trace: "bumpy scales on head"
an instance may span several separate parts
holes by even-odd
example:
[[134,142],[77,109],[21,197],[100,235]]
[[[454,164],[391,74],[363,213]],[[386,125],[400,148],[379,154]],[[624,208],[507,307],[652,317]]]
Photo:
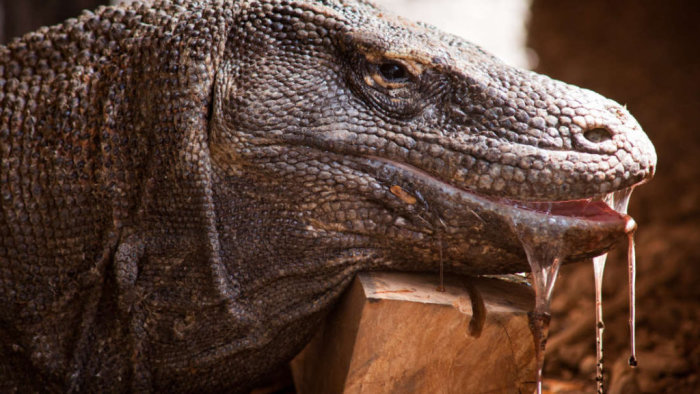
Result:
[[106,8],[27,35],[0,49],[0,282],[1,388],[96,391],[107,386],[116,390],[244,390],[295,354],[357,271],[372,269],[437,270],[442,246],[448,270],[479,275],[527,271],[526,255],[510,224],[514,215],[536,223],[546,216],[542,206],[559,213],[569,232],[570,260],[601,254],[619,238],[604,210],[586,211],[581,204],[646,180],[653,174],[656,158],[652,145],[625,108],[596,94],[533,73],[509,67],[470,43],[357,1],[178,1]]

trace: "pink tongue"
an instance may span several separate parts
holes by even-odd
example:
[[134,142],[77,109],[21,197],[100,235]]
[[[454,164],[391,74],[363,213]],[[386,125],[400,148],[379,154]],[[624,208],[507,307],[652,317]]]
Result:
[[512,202],[514,206],[525,209],[557,216],[573,217],[580,218],[592,221],[606,222],[619,221],[627,221],[626,216],[619,213],[612,209],[604,201],[596,201],[589,199],[582,199],[580,200],[575,200],[552,202],[528,202],[516,201]]

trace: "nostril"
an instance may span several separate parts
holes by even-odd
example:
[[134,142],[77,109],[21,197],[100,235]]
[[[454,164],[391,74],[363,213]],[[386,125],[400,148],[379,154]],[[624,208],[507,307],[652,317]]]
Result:
[[612,139],[612,132],[605,128],[596,128],[585,131],[583,135],[589,141],[593,143],[601,143]]

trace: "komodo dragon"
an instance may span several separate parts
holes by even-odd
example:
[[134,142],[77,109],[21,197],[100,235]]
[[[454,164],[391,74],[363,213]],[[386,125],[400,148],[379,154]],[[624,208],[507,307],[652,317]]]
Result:
[[[437,270],[442,252],[446,269],[467,274],[502,274],[529,270],[523,248],[503,212],[528,211],[528,201],[569,201],[568,215],[577,216],[570,208],[650,179],[657,163],[654,148],[636,122],[622,106],[595,93],[509,66],[464,40],[390,14],[365,1],[244,0],[175,0],[146,5],[105,7],[52,27],[42,28],[0,48],[0,339],[0,387],[2,391],[245,391],[300,350],[332,304],[360,270]],[[592,242],[579,242],[566,259],[572,261],[602,253],[615,242],[607,236]]]

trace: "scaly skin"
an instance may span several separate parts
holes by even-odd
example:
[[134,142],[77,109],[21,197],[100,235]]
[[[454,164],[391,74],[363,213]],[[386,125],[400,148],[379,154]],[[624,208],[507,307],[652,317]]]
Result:
[[[507,66],[466,41],[392,15],[361,1],[183,1],[145,6],[106,8],[28,35],[0,49],[0,300],[4,306],[0,314],[0,382],[1,388],[97,391],[245,391],[266,373],[290,359],[301,348],[327,310],[358,271],[373,269],[419,270],[437,269],[441,244],[450,270],[475,274],[516,272],[528,269],[522,248],[506,222],[513,209],[505,200],[568,200],[602,195],[637,184],[652,176],[656,160],[653,147],[627,110],[595,93]],[[591,256],[608,248],[614,241],[605,237],[589,242],[575,232],[571,257]],[[469,195],[495,202],[464,207]],[[601,232],[586,224],[589,234]]]

